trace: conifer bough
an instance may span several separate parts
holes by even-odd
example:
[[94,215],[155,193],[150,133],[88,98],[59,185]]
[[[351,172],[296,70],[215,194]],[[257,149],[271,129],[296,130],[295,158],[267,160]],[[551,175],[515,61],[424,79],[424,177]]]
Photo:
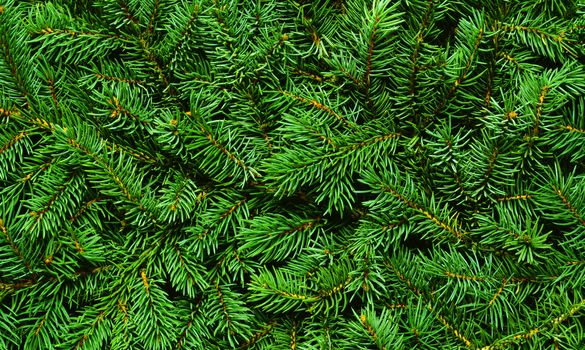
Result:
[[505,1],[377,0],[283,1],[181,0],[0,0],[0,349],[585,349],[585,94],[585,7],[580,0]]

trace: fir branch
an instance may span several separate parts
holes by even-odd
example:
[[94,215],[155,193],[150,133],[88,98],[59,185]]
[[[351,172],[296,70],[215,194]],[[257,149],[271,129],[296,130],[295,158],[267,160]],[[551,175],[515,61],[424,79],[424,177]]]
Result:
[[424,38],[425,32],[428,28],[431,17],[431,12],[433,8],[434,4],[434,0],[428,0],[426,8],[418,29],[415,39],[415,45],[411,57],[412,66],[412,70],[409,76],[409,93],[410,97],[408,105],[412,106],[416,104],[416,96],[417,77],[418,73],[421,68],[418,63],[420,52],[424,43]]
[[470,276],[454,273],[453,273],[449,271],[445,271],[445,276],[452,278],[460,279],[470,281],[483,281],[486,280],[482,277],[474,276]]
[[538,327],[533,328],[528,331],[508,336],[493,343],[479,348],[481,350],[493,350],[502,349],[513,345],[517,345],[532,338],[536,335],[552,328],[558,327],[563,322],[564,322],[571,317],[585,306],[585,300],[581,300],[581,301],[572,305],[567,312],[561,314],[550,321],[547,322]]
[[[67,178],[63,182],[65,183],[60,187],[55,189],[55,190],[51,196],[43,206],[37,211],[30,211],[29,215],[35,218],[35,223],[37,223],[43,219],[47,215],[45,215],[52,207],[55,202],[62,196],[65,191],[75,181],[73,181],[76,176],[74,172],[69,174]],[[31,230],[33,228],[31,225]]]
[[502,285],[490,300],[488,303],[488,306],[491,307],[499,296],[500,296],[503,291],[505,286],[506,286],[507,281],[506,278],[503,278],[502,281]]
[[160,59],[156,55],[152,49],[144,38],[140,38],[138,42],[139,46],[143,53],[145,57],[155,69],[162,84],[163,91],[168,91],[169,96],[173,96],[177,93],[174,88],[169,86],[171,80],[170,80],[161,64]]
[[370,95],[370,90],[371,80],[370,76],[372,71],[372,59],[374,51],[375,44],[376,38],[376,33],[380,20],[379,16],[376,16],[373,23],[369,39],[368,48],[368,52],[366,58],[366,70],[363,77],[362,81],[364,86],[366,99],[368,102],[368,104],[371,104]]
[[160,0],[155,0],[155,3],[153,7],[153,10],[150,16],[149,21],[147,28],[147,33],[152,34],[154,31],[156,18],[157,18],[159,10],[160,10]]
[[221,215],[218,221],[224,220],[225,219],[231,215],[241,206],[248,200],[244,198],[245,199],[243,199],[239,201],[222,214]]
[[0,290],[5,290],[9,292],[9,293],[13,293],[19,291],[19,290],[28,288],[36,284],[37,283],[35,279],[26,279],[13,283],[4,283],[0,282]]
[[436,225],[442,229],[447,231],[456,237],[459,241],[463,241],[467,233],[461,230],[457,227],[449,224],[443,221],[436,216],[433,212],[428,210],[424,208],[418,204],[405,197],[393,188],[387,185],[383,185],[381,189],[386,192],[389,193],[403,203],[408,207],[418,212],[428,219],[432,221]]
[[293,320],[292,325],[292,327],[290,335],[291,340],[290,343],[290,350],[296,350],[297,346],[297,321],[295,320]]
[[544,104],[544,100],[547,93],[550,87],[546,85],[542,87],[538,100],[538,103],[536,107],[534,126],[530,134],[530,136],[535,137],[533,136],[538,136],[539,130],[539,126],[542,116],[542,109]]
[[110,114],[110,118],[115,119],[122,116],[123,115],[128,116],[135,120],[139,121],[143,124],[147,123],[143,121],[140,121],[140,117],[137,115],[132,113],[127,109],[123,106],[121,105],[119,99],[115,96],[111,96],[113,97],[106,102],[114,107],[111,113]]
[[576,128],[572,126],[569,124],[559,127],[562,129],[565,129],[572,133],[572,132],[579,133],[585,133],[585,129]]
[[387,231],[392,230],[400,226],[404,225],[408,223],[408,219],[406,218],[402,218],[402,219],[396,222],[394,222],[382,225],[382,227],[381,227],[383,231]]
[[123,12],[126,17],[126,19],[136,25],[140,22],[138,18],[134,15],[131,12],[130,8],[126,3],[125,1],[121,0],[116,2],[120,8]]
[[321,110],[334,117],[345,125],[351,127],[355,127],[354,123],[349,121],[343,116],[334,111],[332,108],[325,105],[319,102],[315,99],[308,99],[301,96],[298,96],[286,91],[280,90],[278,91],[285,96],[301,102],[305,104],[315,108]]
[[457,90],[458,90],[460,85],[466,80],[471,68],[472,68],[472,63],[476,57],[484,35],[484,29],[481,25],[477,30],[475,41],[469,53],[465,64],[460,71],[458,76],[455,80],[451,88],[447,92],[439,103],[432,114],[439,115],[442,111],[444,107],[447,103],[454,95]]
[[178,349],[182,349],[184,340],[187,333],[192,326],[193,323],[190,319],[184,330],[181,334],[176,345],[177,350]]
[[[8,228],[4,224],[2,218],[0,218],[0,231],[3,235],[6,241],[9,245],[12,251],[19,260],[21,260],[27,271],[32,273],[33,280],[36,280],[36,273],[33,271],[31,266],[27,259],[25,258],[17,244],[13,241],[8,231]],[[25,282],[24,284],[22,283],[18,284],[18,283],[10,285],[11,284],[3,284],[3,289],[9,289],[13,291],[30,286]]]
[[543,44],[549,43],[563,49],[567,53],[571,55],[576,56],[573,48],[569,46],[570,42],[565,39],[567,31],[563,31],[557,34],[552,34],[541,28],[532,26],[509,24],[504,24],[496,21],[496,27],[497,29],[507,33],[525,33],[529,35],[518,35],[522,40],[536,49],[546,52],[546,50],[529,39],[541,40]]
[[467,348],[472,349],[476,347],[472,344],[472,343],[462,332],[457,329],[450,323],[448,321],[445,317],[439,314],[436,316],[449,332],[450,331],[457,339],[464,343]]
[[94,76],[99,80],[117,82],[119,82],[131,85],[143,85],[144,81],[139,80],[135,79],[130,79],[123,77],[117,77],[99,73],[95,73]]
[[138,197],[130,191],[128,187],[123,181],[117,174],[113,167],[100,157],[84,145],[80,143],[76,140],[72,138],[68,138],[67,142],[71,147],[79,150],[90,157],[106,171],[106,172],[116,184],[121,191],[124,196],[131,202],[138,203]]
[[495,199],[501,202],[504,201],[525,200],[530,199],[534,196],[530,194],[520,194],[518,195],[511,195],[500,197],[498,197]]
[[[10,72],[15,80],[16,82],[16,86],[22,97],[24,101],[23,105],[23,109],[27,110],[29,107],[29,94],[28,89],[25,85],[25,81],[22,76],[20,72],[14,57],[5,36],[0,34],[0,47],[2,50],[5,58],[10,68]],[[0,12],[0,18],[7,16]]]
[[[141,151],[112,142],[105,145],[108,150],[114,150],[121,153],[127,154],[140,161],[146,163],[153,164],[160,163],[159,159],[158,159],[151,155]],[[143,121],[142,123],[146,124],[147,122]]]
[[24,1],[7,0],[0,8],[0,167],[0,349],[164,349],[168,348],[267,349],[443,348],[500,349],[526,346],[580,348],[583,338],[579,331],[584,302],[579,292],[585,280],[582,253],[585,234],[584,135],[583,7],[574,0],[532,4],[525,2],[499,4],[441,0],[297,2],[264,1],[237,4],[228,0],[178,1],[174,0]]
[[302,70],[298,68],[295,68],[292,72],[299,75],[308,77],[309,78],[318,83],[321,83],[325,81],[325,78],[322,76],[320,74]]
[[252,168],[249,168],[242,159],[239,158],[233,153],[221,142],[213,136],[211,132],[202,127],[200,129],[201,134],[208,140],[211,145],[217,149],[223,154],[232,162],[242,169],[254,179],[261,176],[257,171]]
[[344,153],[350,151],[358,150],[377,143],[381,143],[388,140],[401,137],[402,135],[399,133],[391,133],[371,138],[372,139],[362,141],[339,149],[339,153]]
[[40,176],[43,172],[50,168],[51,164],[55,161],[55,158],[52,158],[40,165],[36,171],[34,172],[29,173],[24,177],[21,179],[22,183],[25,183],[29,181],[34,177],[36,176]]
[[69,29],[57,29],[46,27],[34,34],[39,34],[42,36],[70,37],[74,38],[79,37],[85,37],[97,39],[123,39],[125,38],[117,35],[107,34],[96,32],[76,31]]
[[515,57],[510,55],[510,54],[503,51],[499,51],[498,54],[499,57],[501,57],[515,65],[515,66],[518,70],[518,71],[522,72],[523,68],[521,66],[519,62]]
[[[362,314],[359,318],[360,318],[360,321],[374,342],[377,343],[378,339],[378,337],[375,331],[372,327],[367,321],[367,320],[366,316]],[[382,345],[379,349],[386,350],[386,347]]]
[[388,260],[384,260],[384,265],[390,269],[399,279],[407,285],[409,289],[417,295],[424,295],[424,293],[410,280],[401,272],[391,264]]
[[250,338],[241,343],[241,344],[238,349],[247,349],[253,346],[262,338],[270,333],[276,325],[276,322],[272,321],[263,326],[263,330],[257,332]]
[[51,97],[54,103],[58,111],[59,109],[59,101],[58,101],[56,92],[55,83],[52,79],[48,79],[47,82]]
[[579,223],[585,226],[585,217],[583,217],[571,203],[561,189],[554,185],[553,184],[552,188],[554,192],[562,202],[570,213],[576,218]]
[[167,66],[169,66],[173,64],[177,57],[177,53],[181,51],[186,42],[190,35],[191,31],[198,19],[200,13],[200,9],[199,4],[194,4],[188,19],[178,36],[178,39],[171,50],[169,56],[172,58],[168,61]]
[[0,155],[10,149],[20,141],[26,137],[28,133],[25,131],[20,131],[20,132],[7,141],[7,142],[0,146]]
[[8,109],[0,108],[0,116],[6,117],[10,117],[13,114],[18,114],[19,112],[18,110],[14,109],[10,110]]

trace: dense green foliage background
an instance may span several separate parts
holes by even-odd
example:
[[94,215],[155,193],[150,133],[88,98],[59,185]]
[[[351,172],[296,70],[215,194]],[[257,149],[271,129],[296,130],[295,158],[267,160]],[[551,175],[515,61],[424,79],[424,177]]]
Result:
[[465,1],[410,0],[394,1],[73,0],[37,1],[0,0],[0,349],[584,349],[585,228],[585,4],[578,0]]

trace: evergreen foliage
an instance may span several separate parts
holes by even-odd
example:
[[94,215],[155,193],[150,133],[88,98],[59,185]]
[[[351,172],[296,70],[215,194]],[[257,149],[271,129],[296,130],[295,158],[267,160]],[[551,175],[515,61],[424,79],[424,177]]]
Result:
[[458,1],[436,0],[249,0],[0,0],[0,349],[585,349],[585,6],[581,0]]

